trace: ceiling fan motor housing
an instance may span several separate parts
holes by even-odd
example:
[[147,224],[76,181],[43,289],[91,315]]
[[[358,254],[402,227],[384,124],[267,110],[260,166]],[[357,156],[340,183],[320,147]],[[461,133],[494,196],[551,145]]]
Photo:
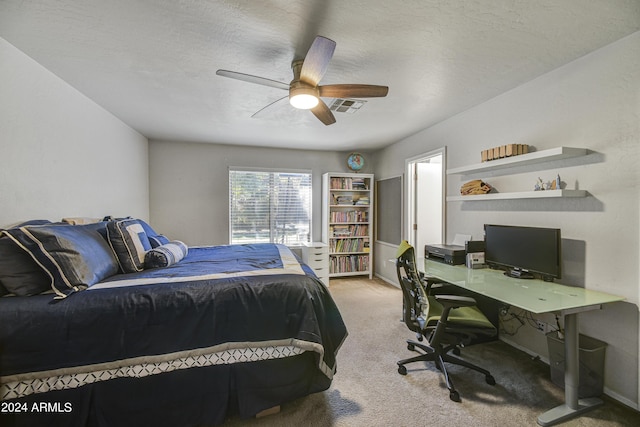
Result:
[[289,91],[289,98],[290,104],[296,108],[303,109],[310,109],[316,106],[319,102],[319,91],[317,86],[300,80],[301,70],[304,60],[294,60],[292,63],[292,69],[294,77],[290,84]]

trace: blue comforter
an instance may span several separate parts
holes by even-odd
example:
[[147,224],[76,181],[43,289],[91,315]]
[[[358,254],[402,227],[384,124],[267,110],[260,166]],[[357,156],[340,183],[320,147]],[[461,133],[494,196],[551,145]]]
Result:
[[310,352],[316,355],[318,370],[330,380],[335,372],[335,356],[347,333],[339,312],[327,290],[307,266],[300,264],[295,256],[284,246],[269,244],[191,247],[186,258],[171,267],[117,275],[62,300],[54,300],[52,295],[0,298],[0,400],[18,398],[32,394],[81,386],[87,383],[125,377],[131,378],[196,367],[279,358]]

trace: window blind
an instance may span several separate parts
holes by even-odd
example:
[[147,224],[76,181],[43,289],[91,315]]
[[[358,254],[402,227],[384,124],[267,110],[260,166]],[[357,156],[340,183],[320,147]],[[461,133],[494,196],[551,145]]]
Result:
[[229,170],[230,198],[230,242],[234,244],[243,243],[261,243],[265,242],[278,243],[295,246],[310,241],[311,213],[311,173],[239,170]]

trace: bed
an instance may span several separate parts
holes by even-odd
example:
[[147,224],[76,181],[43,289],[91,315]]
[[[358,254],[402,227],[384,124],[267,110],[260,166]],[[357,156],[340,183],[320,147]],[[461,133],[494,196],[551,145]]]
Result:
[[336,354],[348,332],[326,286],[284,245],[260,244],[190,247],[155,233],[144,221],[127,218],[82,225],[35,223],[4,230],[0,236],[0,257],[4,248],[16,249],[22,263],[34,262],[51,287],[43,293],[25,295],[2,270],[10,260],[0,263],[0,279],[4,293],[15,291],[0,298],[0,424],[6,426],[62,425],[71,426],[177,426],[220,425],[230,415],[249,417],[273,407],[328,388],[336,371]]

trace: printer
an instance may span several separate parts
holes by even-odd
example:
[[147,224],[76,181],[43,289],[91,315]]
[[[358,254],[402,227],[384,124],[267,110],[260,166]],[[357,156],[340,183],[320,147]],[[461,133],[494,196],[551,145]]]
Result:
[[464,246],[447,244],[429,244],[425,246],[425,258],[432,260],[441,262],[452,265],[456,265],[465,264],[466,260],[466,250]]

